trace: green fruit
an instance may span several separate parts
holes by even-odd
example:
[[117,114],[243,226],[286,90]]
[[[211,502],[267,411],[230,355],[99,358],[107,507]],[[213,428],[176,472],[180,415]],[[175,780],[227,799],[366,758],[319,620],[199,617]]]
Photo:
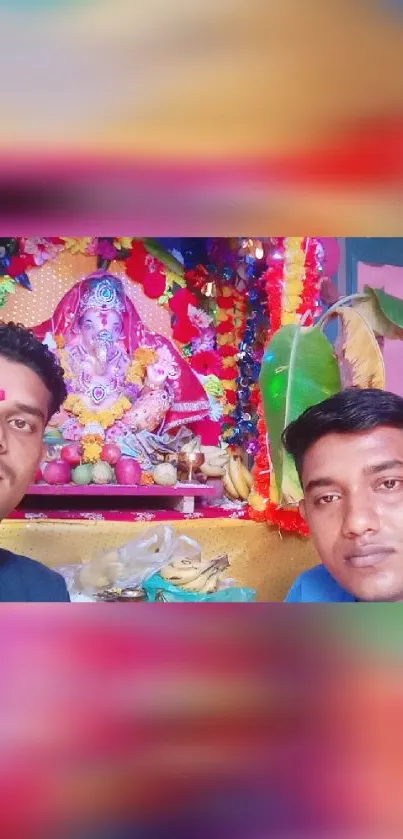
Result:
[[76,485],[83,486],[88,485],[91,483],[93,475],[93,467],[89,464],[81,464],[74,469],[72,473],[72,480]]
[[113,478],[113,471],[111,467],[108,463],[102,461],[98,461],[93,467],[92,472],[92,479],[95,484],[101,485],[105,485],[111,482]]

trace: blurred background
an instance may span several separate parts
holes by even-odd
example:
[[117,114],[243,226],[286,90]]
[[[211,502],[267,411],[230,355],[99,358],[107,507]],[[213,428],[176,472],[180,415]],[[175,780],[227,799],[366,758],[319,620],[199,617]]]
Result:
[[99,604],[96,609],[76,607],[74,613],[52,606],[35,610],[16,605],[1,608],[1,679],[0,835],[33,839],[151,839],[221,837],[232,839],[313,839],[317,837],[389,839],[402,836],[403,819],[400,783],[402,765],[400,737],[403,690],[401,647],[396,635],[401,618],[401,606],[286,607],[205,605],[199,609],[181,604],[143,609],[137,605]]
[[0,201],[2,226],[20,224],[51,223],[87,224],[89,233],[106,234],[114,225],[124,234],[129,216],[141,236],[152,227],[154,234],[233,235],[247,228],[258,234],[284,235],[298,230],[323,235],[396,235],[401,232],[401,191],[403,172],[403,96],[401,78],[403,10],[400,0],[268,0],[172,1],[89,0],[2,0],[1,77]]
[[[236,0],[136,0],[1,0],[1,38],[0,225],[3,235],[124,235],[182,236],[293,235],[394,237],[402,234],[403,129],[403,3],[395,0],[251,0],[243,5]],[[403,832],[401,721],[403,711],[399,605],[328,608],[247,606],[189,608],[181,605],[133,613],[133,606],[98,605],[94,610],[3,606],[0,615],[0,729],[0,835],[20,839],[205,839],[301,838],[401,839]]]

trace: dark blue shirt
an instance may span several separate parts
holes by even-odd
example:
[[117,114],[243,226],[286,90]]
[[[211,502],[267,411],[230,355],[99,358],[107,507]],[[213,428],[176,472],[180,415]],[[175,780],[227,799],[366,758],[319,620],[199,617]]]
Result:
[[0,602],[65,602],[70,600],[65,582],[62,576],[44,565],[38,562],[23,556],[17,555],[5,550],[0,550]]
[[297,602],[357,602],[356,598],[351,594],[342,588],[323,565],[320,565],[304,572],[297,578],[287,595],[284,602],[296,603]]

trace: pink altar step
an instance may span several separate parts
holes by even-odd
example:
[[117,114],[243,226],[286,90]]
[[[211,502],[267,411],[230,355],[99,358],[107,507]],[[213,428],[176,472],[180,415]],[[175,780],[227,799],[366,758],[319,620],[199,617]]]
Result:
[[214,499],[220,497],[220,489],[216,486],[186,483],[178,484],[174,487],[165,487],[154,485],[139,486],[135,485],[120,485],[112,484],[103,486],[91,484],[86,486],[78,486],[73,484],[61,485],[51,485],[43,483],[39,483],[30,486],[26,496],[83,496],[92,497],[96,496],[125,497],[149,497],[172,498],[177,499],[180,511],[186,513],[193,513],[195,508],[195,498],[199,497]]

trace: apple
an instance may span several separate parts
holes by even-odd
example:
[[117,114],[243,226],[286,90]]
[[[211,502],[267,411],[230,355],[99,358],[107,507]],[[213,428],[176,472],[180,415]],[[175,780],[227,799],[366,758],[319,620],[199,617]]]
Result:
[[101,453],[101,460],[107,463],[112,466],[116,465],[121,456],[121,451],[118,445],[114,443],[109,443],[104,445]]
[[61,451],[61,456],[62,460],[68,464],[73,467],[77,466],[81,464],[82,456],[82,451],[81,446],[77,443],[73,443],[63,447]]
[[139,485],[142,472],[140,465],[134,458],[122,456],[118,461],[116,465],[116,480],[118,484],[125,485]]
[[43,478],[47,484],[66,484],[70,482],[71,478],[71,467],[65,460],[56,460],[48,463],[46,465],[43,472]]

